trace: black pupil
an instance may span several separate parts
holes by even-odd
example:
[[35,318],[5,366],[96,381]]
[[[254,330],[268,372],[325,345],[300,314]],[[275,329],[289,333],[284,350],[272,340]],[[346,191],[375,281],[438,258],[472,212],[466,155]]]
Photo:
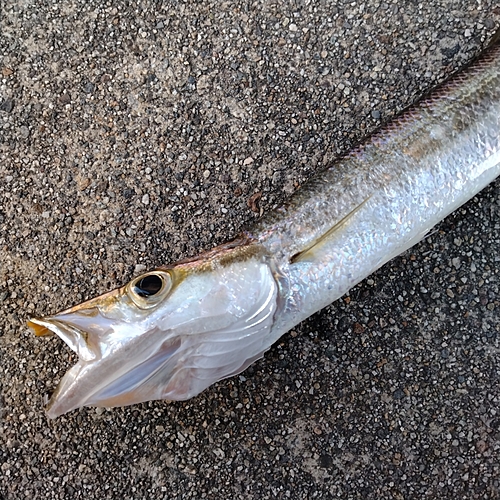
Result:
[[157,294],[161,289],[163,284],[162,279],[158,276],[153,274],[145,277],[138,281],[134,288],[135,292],[142,297],[148,297]]

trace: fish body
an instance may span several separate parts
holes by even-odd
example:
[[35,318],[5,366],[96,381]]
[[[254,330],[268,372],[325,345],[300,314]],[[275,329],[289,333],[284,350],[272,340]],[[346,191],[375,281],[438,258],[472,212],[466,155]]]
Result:
[[500,174],[500,48],[497,43],[474,64],[457,74],[315,178],[295,195],[287,205],[270,214],[258,223],[252,235],[265,247],[289,282],[286,307],[276,324],[277,333],[274,340],[296,324],[340,297],[356,284],[384,264],[421,240],[432,227],[471,198]]
[[257,359],[282,335],[299,322],[334,301],[375,270],[422,239],[434,225],[472,197],[500,174],[500,47],[496,43],[473,64],[452,78],[300,189],[285,206],[271,213],[236,240],[197,257],[159,268],[136,278],[123,287],[52,316],[27,322],[38,335],[55,332],[79,355],[79,361],[66,374],[49,402],[48,415],[54,417],[82,406],[120,406],[156,399],[183,400],[194,396],[216,381],[240,372]]

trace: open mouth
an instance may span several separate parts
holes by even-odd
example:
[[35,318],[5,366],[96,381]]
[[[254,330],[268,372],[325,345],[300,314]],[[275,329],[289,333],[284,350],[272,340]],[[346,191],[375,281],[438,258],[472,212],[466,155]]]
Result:
[[95,316],[70,313],[42,318],[33,318],[28,321],[28,326],[38,336],[55,334],[65,342],[79,356],[79,360],[64,376],[52,396],[46,409],[48,416],[54,418],[81,406],[102,406],[107,407],[124,406],[153,399],[161,399],[161,386],[169,381],[175,370],[178,361],[176,357],[182,343],[180,339],[158,339],[160,331],[154,330],[149,332],[141,339],[135,339],[130,343],[117,343],[113,345],[101,345],[97,330],[108,331],[106,321]]

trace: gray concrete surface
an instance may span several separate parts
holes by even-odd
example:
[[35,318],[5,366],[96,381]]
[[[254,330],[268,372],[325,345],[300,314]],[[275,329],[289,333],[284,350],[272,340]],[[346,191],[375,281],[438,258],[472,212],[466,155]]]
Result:
[[50,422],[43,412],[44,403],[74,359],[59,339],[35,339],[24,326],[28,315],[54,312],[123,283],[140,270],[191,255],[231,238],[258,216],[247,204],[253,194],[262,193],[256,211],[270,211],[318,170],[479,52],[500,22],[500,10],[493,1],[385,2],[377,0],[346,2],[309,1],[203,2],[28,2],[5,0],[0,7],[0,372],[1,394],[0,447],[0,498],[9,499],[354,498],[498,498],[500,474],[499,337],[500,182],[495,183],[439,226],[422,244],[387,265],[344,298],[300,325],[243,375],[219,383],[191,401],[179,403],[154,402],[121,409],[82,409]]

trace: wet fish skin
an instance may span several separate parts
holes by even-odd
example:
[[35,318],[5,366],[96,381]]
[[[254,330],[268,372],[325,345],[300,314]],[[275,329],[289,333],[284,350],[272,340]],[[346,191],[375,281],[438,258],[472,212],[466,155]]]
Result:
[[471,65],[455,75],[316,177],[294,195],[284,207],[270,213],[259,222],[252,234],[272,255],[296,292],[288,295],[288,304],[275,326],[278,331],[287,331],[296,324],[340,297],[356,284],[384,264],[418,242],[440,221],[470,199],[500,174],[500,47],[498,41]]
[[53,316],[30,320],[29,324],[36,334],[57,333],[79,356],[79,361],[65,376],[49,403],[48,414],[53,417],[82,406],[120,406],[153,399],[184,399],[194,396],[216,381],[239,372],[260,356],[283,334],[305,318],[332,302],[373,271],[423,238],[434,225],[477,193],[500,173],[500,48],[497,44],[489,49],[477,62],[451,79],[319,175],[303,188],[282,208],[268,215],[239,239],[195,258],[146,273],[119,289]]

